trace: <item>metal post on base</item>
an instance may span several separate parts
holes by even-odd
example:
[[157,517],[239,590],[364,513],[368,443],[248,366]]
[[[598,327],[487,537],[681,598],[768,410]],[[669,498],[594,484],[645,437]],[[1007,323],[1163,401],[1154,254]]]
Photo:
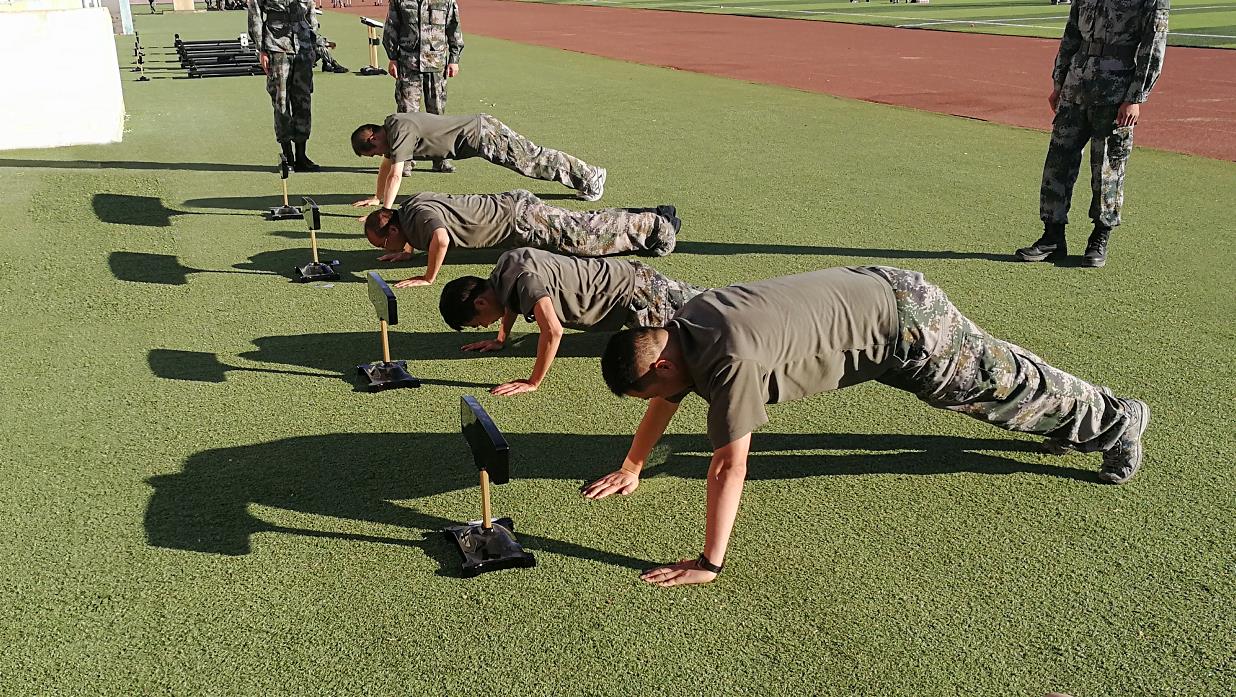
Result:
[[481,527],[489,531],[492,527],[491,511],[490,488],[490,482],[488,473],[486,469],[480,469],[480,482],[482,502],[482,510]]
[[380,325],[381,341],[383,360],[384,363],[390,363],[391,359],[388,334],[388,322],[384,319],[380,319]]

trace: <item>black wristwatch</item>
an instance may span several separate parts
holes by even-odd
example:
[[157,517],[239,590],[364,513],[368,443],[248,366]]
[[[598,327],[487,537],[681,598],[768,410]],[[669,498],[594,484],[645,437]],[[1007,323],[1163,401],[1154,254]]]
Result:
[[710,562],[704,554],[700,554],[696,561],[697,567],[702,570],[708,571],[719,575],[722,572],[724,565],[716,565]]

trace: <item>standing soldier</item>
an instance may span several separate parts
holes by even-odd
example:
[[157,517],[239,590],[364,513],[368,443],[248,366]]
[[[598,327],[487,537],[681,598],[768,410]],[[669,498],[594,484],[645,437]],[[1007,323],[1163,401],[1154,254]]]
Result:
[[273,104],[275,135],[284,155],[297,172],[318,172],[321,168],[307,157],[306,145],[311,129],[311,99],[313,88],[313,67],[316,61],[315,51],[317,23],[313,0],[248,0],[248,16],[249,36],[259,55],[260,64],[267,77],[267,89]]
[[1082,151],[1089,140],[1092,196],[1089,214],[1094,223],[1082,263],[1086,267],[1102,267],[1105,263],[1109,233],[1119,223],[1126,163],[1132,148],[1132,130],[1139,117],[1139,104],[1145,102],[1162,69],[1166,44],[1170,0],[1094,0],[1073,3],[1054,66],[1053,85],[1048,101],[1055,114],[1052,133],[1044,167],[1040,199],[1040,213],[1045,233],[1033,245],[1016,250],[1016,256],[1023,261],[1059,260],[1067,256],[1065,232],[1073,186],[1078,175]]
[[[389,58],[388,73],[396,79],[395,96],[397,111],[401,113],[421,111],[422,95],[426,112],[434,114],[444,114],[447,97],[446,83],[448,78],[455,77],[459,70],[459,58],[465,46],[459,24],[459,12],[456,0],[390,0],[388,14],[383,31],[383,45]],[[454,168],[448,159],[435,159],[434,170],[441,172],[453,172]],[[405,174],[413,168],[414,164],[410,159],[405,165]]]

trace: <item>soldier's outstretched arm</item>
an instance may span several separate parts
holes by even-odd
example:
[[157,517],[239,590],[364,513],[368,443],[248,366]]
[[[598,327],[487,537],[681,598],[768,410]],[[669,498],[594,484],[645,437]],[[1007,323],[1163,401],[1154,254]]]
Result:
[[540,331],[537,355],[531,376],[526,380],[516,380],[499,385],[492,389],[490,393],[500,396],[511,396],[536,390],[546,377],[559,349],[563,329],[552,301],[549,297],[540,297],[532,309]]
[[409,278],[392,285],[396,288],[427,286],[433,283],[443,264],[450,242],[449,236],[445,228],[437,228],[432,234],[427,252],[426,270],[423,275]]
[[1162,70],[1167,40],[1170,5],[1170,0],[1154,0],[1154,10],[1149,13],[1143,26],[1139,44],[1135,56],[1134,71],[1129,90],[1125,100],[1126,103],[1140,104],[1146,101]]
[[[381,204],[382,199],[382,195],[385,189],[386,182],[390,175],[392,161],[388,158],[382,157],[375,187],[375,195],[371,197],[366,198],[353,202],[353,207],[375,206]],[[364,217],[359,219],[363,221]]]
[[[705,542],[702,558],[716,567],[722,566],[738,510],[746,475],[751,433],[747,434],[714,451],[707,477],[707,504]],[[677,563],[657,568],[641,574],[642,580],[662,587],[708,583],[717,578],[717,573],[700,567],[700,559],[685,559]]]
[[393,209],[400,188],[404,165],[403,161],[394,161],[384,156],[382,166],[388,167],[385,184],[381,180],[381,168],[379,174],[379,187],[377,193],[381,207]]
[[604,498],[616,493],[624,495],[630,494],[638,487],[640,475],[650,453],[662,436],[679,407],[679,403],[673,402],[658,397],[654,397],[648,401],[647,408],[620,469],[584,487],[581,492],[586,498],[594,500]]

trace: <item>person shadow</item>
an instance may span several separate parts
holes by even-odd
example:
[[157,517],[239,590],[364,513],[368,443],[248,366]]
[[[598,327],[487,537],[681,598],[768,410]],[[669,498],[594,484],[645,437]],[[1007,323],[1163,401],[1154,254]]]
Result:
[[[459,433],[338,433],[287,438],[261,443],[205,450],[189,456],[180,472],[147,478],[152,491],[144,513],[145,536],[151,547],[239,557],[251,553],[253,536],[263,534],[291,535],[416,548],[439,564],[438,575],[458,576],[458,552],[440,531],[459,522],[418,511],[415,500],[476,487],[476,472],[465,444]],[[758,433],[753,437],[748,478],[755,480],[781,480],[823,476],[859,476],[879,474],[928,476],[966,471],[994,476],[1025,473],[1092,481],[1093,473],[1067,467],[1043,465],[1017,457],[1038,447],[1028,440],[887,434],[802,434]],[[613,470],[630,443],[630,435],[580,435],[553,433],[508,433],[514,478],[559,480],[574,489]],[[616,539],[614,548],[598,549],[555,537],[532,516],[525,516],[516,534],[527,549],[641,570],[656,563],[625,554]],[[669,435],[663,438],[656,453],[667,453],[664,463],[651,465],[644,476],[704,479],[711,458],[703,435]],[[321,517],[325,528],[340,520],[391,526],[406,533],[377,534],[334,531],[274,523],[254,513],[254,505]],[[806,454],[785,454],[795,450],[823,451]],[[460,511],[461,521],[476,512]],[[579,500],[579,505],[605,505]]]

